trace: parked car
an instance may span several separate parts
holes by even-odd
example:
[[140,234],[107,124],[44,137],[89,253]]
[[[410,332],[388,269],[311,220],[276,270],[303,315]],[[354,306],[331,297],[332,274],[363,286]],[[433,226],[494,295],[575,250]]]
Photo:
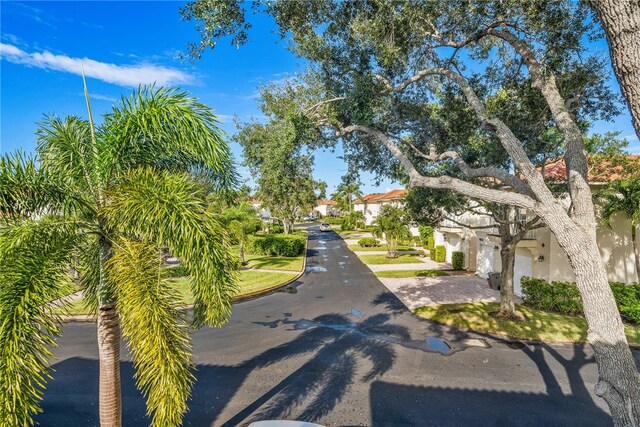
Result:
[[319,228],[320,230],[320,231],[324,232],[328,231],[332,231],[331,225],[325,222],[321,223]]

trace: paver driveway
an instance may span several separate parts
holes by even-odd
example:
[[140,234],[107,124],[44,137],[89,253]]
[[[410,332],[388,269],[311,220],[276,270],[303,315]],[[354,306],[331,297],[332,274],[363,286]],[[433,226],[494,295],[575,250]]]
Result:
[[[308,246],[309,267],[323,267],[327,272],[308,272],[294,289],[235,305],[231,321],[221,329],[205,328],[193,335],[197,379],[183,424],[195,426],[244,425],[255,419],[274,418],[303,419],[331,426],[434,425],[442,426],[475,425],[561,425],[565,426],[608,425],[611,421],[603,402],[592,394],[596,373],[591,351],[583,346],[526,345],[489,338],[485,342],[467,341],[468,335],[413,316],[346,247],[337,234],[313,232]],[[46,390],[43,405],[44,413],[36,418],[42,426],[97,426],[98,370],[95,325],[87,323],[67,324],[58,349],[54,377]],[[143,398],[134,386],[132,366],[124,350],[122,368],[124,426],[148,425]],[[443,345],[427,337],[443,337],[453,349],[444,353],[436,351]]]

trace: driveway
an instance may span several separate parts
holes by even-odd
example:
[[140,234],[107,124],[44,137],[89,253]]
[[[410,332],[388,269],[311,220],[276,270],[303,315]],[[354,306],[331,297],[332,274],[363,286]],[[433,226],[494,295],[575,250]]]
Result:
[[[205,328],[193,334],[193,351],[197,377],[183,425],[193,426],[243,426],[254,420],[270,418],[307,420],[331,426],[437,425],[514,426],[560,425],[564,426],[611,425],[611,420],[604,402],[591,392],[598,376],[590,348],[576,345],[527,344],[467,333],[415,317],[403,305],[346,246],[336,233],[319,233],[312,229],[308,250],[308,272],[294,286],[267,296],[234,305],[232,319],[222,328]],[[95,325],[88,323],[67,324],[56,352],[55,371],[44,395],[43,410],[35,420],[44,426],[98,426],[98,367]],[[149,425],[144,399],[135,387],[132,365],[123,345],[122,356],[124,426]]]
[[489,288],[486,280],[476,276],[462,275],[450,275],[452,276],[399,278],[378,278],[382,283],[412,311],[417,308],[429,305],[474,302],[498,302],[500,298],[500,292]]

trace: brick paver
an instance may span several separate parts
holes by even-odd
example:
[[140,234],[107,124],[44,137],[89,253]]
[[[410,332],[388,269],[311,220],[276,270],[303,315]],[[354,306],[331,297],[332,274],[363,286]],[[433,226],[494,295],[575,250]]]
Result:
[[453,276],[405,278],[378,278],[382,283],[390,290],[412,311],[419,307],[441,304],[476,302],[499,302],[499,292],[488,287],[487,280],[476,276],[451,275]]

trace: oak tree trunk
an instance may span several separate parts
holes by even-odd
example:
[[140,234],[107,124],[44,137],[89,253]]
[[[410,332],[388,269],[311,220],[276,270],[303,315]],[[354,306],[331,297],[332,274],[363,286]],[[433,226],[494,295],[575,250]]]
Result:
[[120,326],[119,317],[114,304],[102,304],[98,309],[97,332],[99,355],[99,414],[101,427],[122,427],[122,414],[120,372]]
[[640,136],[640,0],[590,0],[589,4],[595,11],[604,27],[612,61],[613,68],[633,119],[633,124],[637,135]]
[[585,317],[588,323],[588,340],[594,350],[599,373],[599,380],[595,388],[595,393],[606,400],[616,426],[640,426],[640,377],[626,339],[624,327],[613,296],[598,248],[595,236],[576,227],[563,227],[561,219],[547,222],[556,236],[558,243],[567,255],[576,277],[576,283],[581,293]]
[[290,234],[292,226],[292,221],[291,221],[287,219],[283,219],[283,224],[284,234]]
[[640,283],[640,254],[638,250],[637,237],[637,226],[635,222],[632,222],[631,229],[632,246],[634,254],[637,279]]
[[499,317],[508,318],[515,318],[516,316],[515,310],[514,283],[514,274],[516,247],[516,244],[514,244],[508,239],[503,238],[500,252],[501,256],[502,267],[500,285],[500,311],[498,315]]

